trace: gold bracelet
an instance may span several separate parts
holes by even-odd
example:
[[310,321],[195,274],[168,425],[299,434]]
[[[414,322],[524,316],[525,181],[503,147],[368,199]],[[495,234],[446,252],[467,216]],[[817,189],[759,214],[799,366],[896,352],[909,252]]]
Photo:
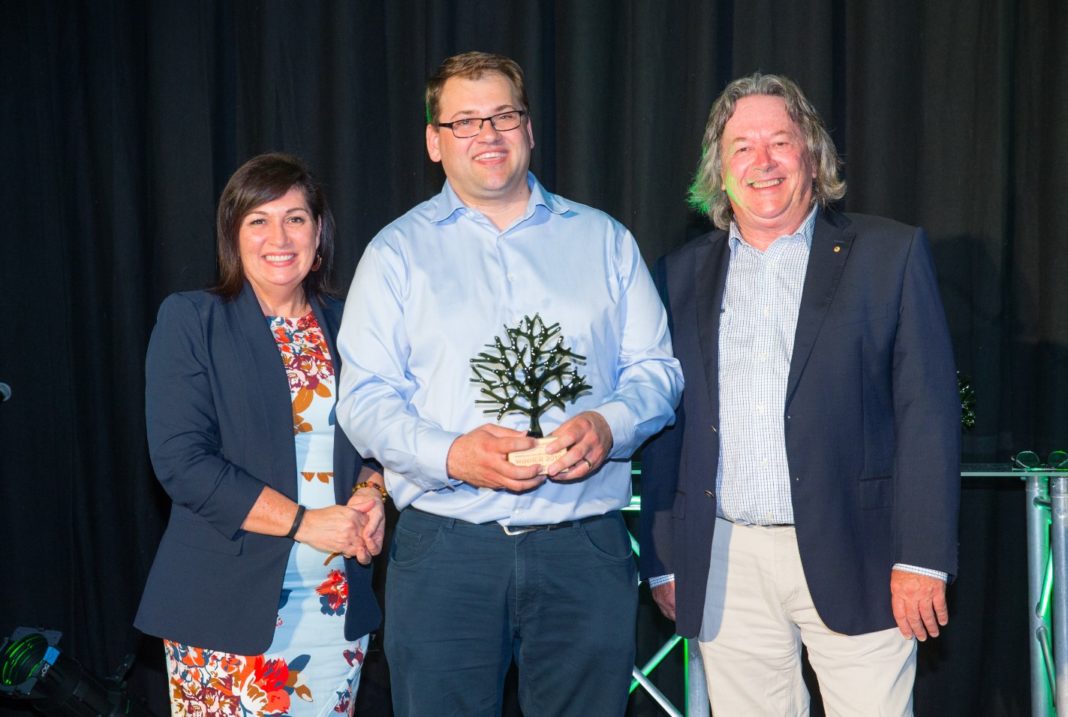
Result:
[[369,481],[361,481],[355,485],[352,492],[354,493],[361,488],[373,488],[379,493],[383,502],[389,499],[389,495],[386,489],[382,486],[375,482]]

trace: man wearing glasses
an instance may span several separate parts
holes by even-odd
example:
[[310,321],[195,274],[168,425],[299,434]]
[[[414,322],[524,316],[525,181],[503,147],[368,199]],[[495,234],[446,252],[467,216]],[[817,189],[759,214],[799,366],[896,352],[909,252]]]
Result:
[[[527,716],[620,715],[625,709],[633,659],[637,577],[629,539],[620,512],[630,498],[630,456],[643,441],[670,421],[682,387],[678,362],[672,357],[665,312],[631,233],[605,214],[548,192],[528,171],[534,140],[521,68],[507,57],[468,52],[446,60],[428,83],[426,145],[431,160],[442,164],[447,180],[441,193],[384,228],[367,247],[353,281],[338,342],[343,365],[337,418],[361,453],[383,463],[388,489],[400,511],[387,573],[385,639],[397,715],[483,715],[500,713],[504,677],[513,657],[518,667],[520,705]],[[534,316],[560,326],[559,345],[584,358],[574,360],[587,388],[572,402],[552,406],[539,420],[559,457],[541,467],[513,465],[507,454],[533,447],[525,415],[505,413],[489,423],[471,361],[499,339],[509,346],[507,330]],[[513,386],[527,377],[502,371]]]
[[671,317],[674,347],[688,381],[677,422],[643,450],[641,567],[664,614],[676,620],[678,634],[698,638],[715,715],[808,715],[809,697],[801,673],[801,645],[806,645],[828,715],[911,715],[917,641],[936,636],[948,619],[944,582],[956,571],[959,490],[960,412],[952,350],[924,230],[876,217],[836,212],[828,206],[846,192],[834,146],[816,111],[793,82],[780,76],[755,74],[732,82],[711,107],[693,194],[719,228],[662,259],[655,272]]

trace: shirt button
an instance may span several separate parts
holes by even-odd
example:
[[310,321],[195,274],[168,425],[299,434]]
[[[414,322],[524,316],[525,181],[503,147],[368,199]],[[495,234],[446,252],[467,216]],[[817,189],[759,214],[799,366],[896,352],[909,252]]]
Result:
[[507,274],[507,276],[508,282],[514,282],[515,280],[515,275],[511,273]]

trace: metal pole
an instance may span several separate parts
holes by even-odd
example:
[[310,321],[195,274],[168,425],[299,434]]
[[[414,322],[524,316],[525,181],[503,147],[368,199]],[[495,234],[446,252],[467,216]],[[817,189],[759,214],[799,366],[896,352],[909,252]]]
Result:
[[686,639],[684,648],[686,657],[686,711],[687,717],[710,717],[710,705],[702,659],[697,639]]
[[[641,668],[637,668],[643,675],[647,675],[660,664],[660,663],[682,639],[679,635],[673,635]],[[630,688],[630,692],[633,692],[638,685],[642,684],[637,680],[633,678]]]
[[1027,529],[1029,631],[1031,714],[1035,717],[1052,717],[1055,713],[1051,704],[1049,687],[1040,635],[1046,632],[1044,617],[1039,608],[1042,598],[1042,588],[1049,547],[1048,523],[1043,506],[1049,502],[1049,489],[1047,476],[1027,475],[1026,480],[1026,507]]
[[683,717],[682,713],[666,698],[660,690],[655,687],[649,679],[636,667],[632,669],[632,676],[653,699],[659,704],[663,711],[672,717]]
[[1068,559],[1068,477],[1056,476],[1049,479],[1049,489],[1052,521],[1051,530],[1051,548],[1053,568],[1053,599],[1052,604],[1053,644],[1055,675],[1055,706],[1059,706],[1061,713],[1068,713]]

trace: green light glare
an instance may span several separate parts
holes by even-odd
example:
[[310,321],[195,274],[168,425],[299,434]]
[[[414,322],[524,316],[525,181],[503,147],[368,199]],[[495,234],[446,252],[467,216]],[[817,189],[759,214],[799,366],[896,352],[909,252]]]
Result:
[[[44,637],[38,634],[30,634],[9,645],[5,650],[0,663],[0,683],[11,686],[21,683],[38,672],[47,648],[47,643]],[[36,661],[27,671],[27,662]]]
[[[642,667],[640,671],[643,675],[648,676],[682,639],[679,635],[674,635],[669,641],[665,643],[649,661]],[[633,679],[629,690],[630,694],[638,687],[639,682]]]
[[1053,568],[1052,551],[1049,551],[1047,559],[1040,600],[1037,608],[1037,615],[1044,620],[1048,620],[1050,616],[1051,602],[1054,578],[1053,575]]

